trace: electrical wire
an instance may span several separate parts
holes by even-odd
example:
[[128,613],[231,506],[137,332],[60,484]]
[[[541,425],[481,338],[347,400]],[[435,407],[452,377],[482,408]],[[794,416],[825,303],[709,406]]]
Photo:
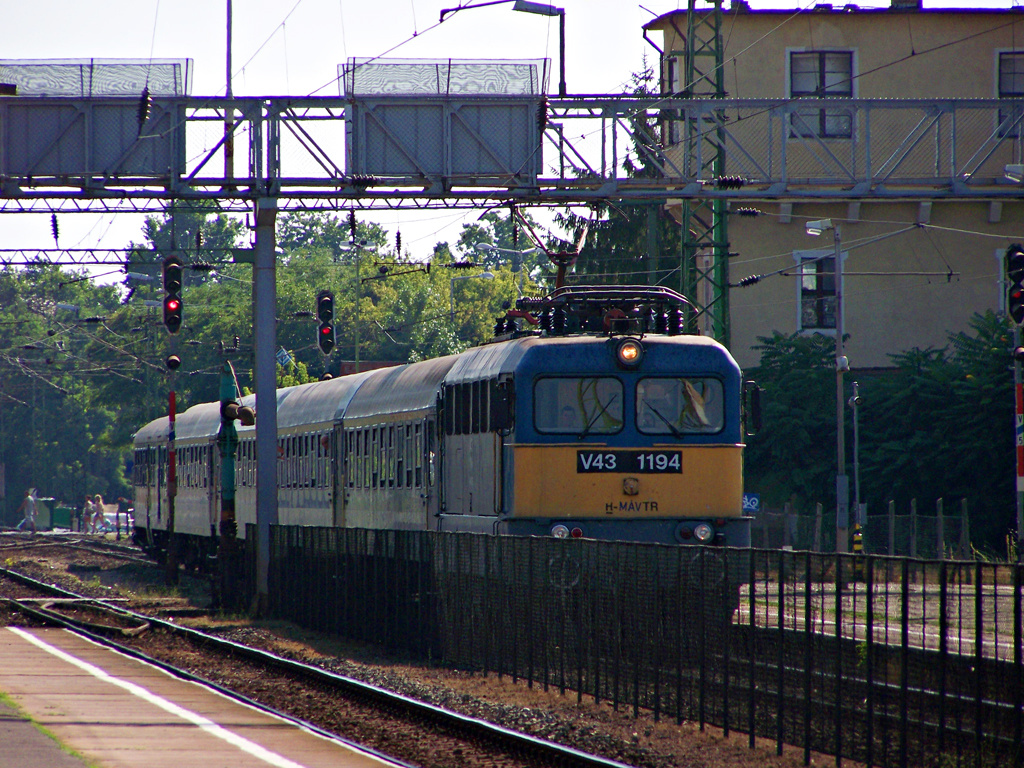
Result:
[[157,0],[154,14],[153,29],[151,37],[151,47],[147,66],[144,93],[148,91],[148,87],[155,49],[155,40],[157,31],[160,5],[160,0]]
[[262,51],[269,43],[277,33],[286,23],[291,16],[304,0],[296,0],[295,4],[280,23],[276,26],[267,38],[235,73],[233,79],[243,72],[246,68]]
[[[1006,23],[939,44],[930,48],[898,58],[869,70],[853,74],[848,78],[832,85],[839,85],[853,82],[860,78],[903,63],[912,58],[930,53],[986,35],[996,32],[1009,26],[1014,28],[1019,19],[1012,19]],[[784,26],[802,14],[807,14],[813,6],[817,4],[817,0],[810,0],[805,7],[799,8],[792,14],[760,37],[707,73],[710,74],[729,63],[735,61],[754,47],[776,33]],[[629,114],[625,114],[624,119],[634,118],[668,100],[673,96],[667,96]],[[751,119],[778,107],[780,103],[795,101],[797,97],[791,97],[780,102],[773,102],[772,107],[744,116],[744,119]],[[597,134],[601,129],[596,129],[588,134],[583,134],[582,139]],[[695,83],[691,82],[684,85],[682,90],[689,90]],[[717,128],[708,128],[709,133]]]

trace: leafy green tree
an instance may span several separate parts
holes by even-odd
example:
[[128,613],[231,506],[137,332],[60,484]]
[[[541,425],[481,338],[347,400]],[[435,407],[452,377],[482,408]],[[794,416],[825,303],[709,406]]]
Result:
[[821,335],[784,335],[776,332],[772,337],[759,337],[760,365],[750,373],[764,390],[763,420],[766,427],[750,441],[745,460],[748,486],[758,489],[766,503],[780,505],[787,501],[796,501],[804,507],[833,496],[836,433],[835,404],[834,341]]
[[961,332],[949,335],[949,344],[945,350],[913,350],[894,356],[895,371],[860,386],[865,405],[861,409],[861,485],[876,501],[876,508],[892,498],[905,511],[911,498],[917,498],[920,510],[933,511],[938,497],[951,503],[965,497],[970,505],[971,538],[995,552],[1004,550],[1004,534],[1015,526],[1013,480],[1015,476],[1013,379],[1009,354],[1013,335],[1006,319],[991,312],[971,318],[972,333]]
[[[1009,351],[1013,334],[1006,319],[991,312],[973,317],[970,332],[951,334],[946,349],[913,349],[893,356],[894,369],[857,375],[862,404],[858,409],[861,497],[869,506],[869,514],[882,514],[892,499],[904,515],[915,498],[920,512],[931,515],[939,498],[956,505],[962,497],[968,499],[972,541],[995,553],[1005,552],[1005,535],[1015,526],[1013,418],[1014,403]],[[834,341],[823,336],[775,335],[760,339],[761,364],[750,373],[765,390],[764,429],[750,441],[746,459],[747,487],[761,493],[766,504],[778,506],[790,500],[797,511],[810,512],[817,502],[834,509],[836,460]],[[846,414],[847,473],[853,475],[852,418]]]
[[112,380],[117,379],[128,391],[138,385],[137,362],[125,346],[131,341],[116,334],[117,316],[123,312],[113,286],[94,286],[83,272],[69,272],[54,266],[40,265],[18,270],[0,269],[0,462],[4,462],[7,481],[5,503],[7,513],[16,506],[24,489],[14,486],[13,479],[38,487],[40,495],[75,503],[88,492],[115,498],[128,490],[123,473],[123,443],[118,425],[121,407],[132,398],[111,398]]
[[485,243],[507,251],[523,252],[539,248],[530,230],[540,236],[542,230],[530,212],[520,209],[514,214],[510,212],[504,215],[498,210],[491,210],[482,215],[477,222],[463,225],[456,248],[461,258],[471,260],[481,264],[486,268],[513,267],[519,262],[526,275],[540,274],[552,267],[543,250],[517,257],[500,251],[478,251],[475,246],[479,243]]
[[[662,200],[648,203],[631,203],[619,202],[598,204],[589,216],[581,216],[571,211],[554,217],[557,223],[572,234],[570,241],[575,242],[585,226],[589,227],[588,239],[575,266],[575,274],[587,283],[608,284],[643,284],[682,287],[682,277],[679,267],[681,259],[681,226],[666,212]],[[623,159],[622,167],[628,178],[656,178],[664,175],[664,169],[654,160],[660,153],[657,121],[642,110],[636,110],[630,118],[632,149]],[[631,93],[636,96],[657,96],[657,84],[654,70],[645,64],[644,68],[631,76]]]

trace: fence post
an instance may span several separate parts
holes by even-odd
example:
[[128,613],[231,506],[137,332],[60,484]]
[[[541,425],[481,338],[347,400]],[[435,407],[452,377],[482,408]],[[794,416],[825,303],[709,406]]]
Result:
[[813,550],[817,553],[822,551],[821,545],[823,506],[819,501],[816,505],[814,532]]
[[959,548],[960,550],[960,558],[963,560],[968,560],[971,549],[969,531],[968,507],[967,498],[961,498],[961,522]]
[[763,549],[770,549],[769,515],[767,512],[762,512],[763,513],[757,517],[762,520],[763,540]]
[[944,499],[940,497],[936,501],[936,536],[937,556],[940,560],[945,559],[944,538]]
[[895,500],[890,500],[888,504],[888,556],[892,557],[896,556],[895,545]]
[[916,498],[912,498],[910,502],[911,533],[910,550],[910,558],[917,558],[918,554],[917,545],[918,526],[917,515],[917,502]]
[[785,502],[783,510],[783,536],[782,549],[791,548],[794,546],[794,538],[791,534],[790,526],[790,522],[792,515],[790,502]]

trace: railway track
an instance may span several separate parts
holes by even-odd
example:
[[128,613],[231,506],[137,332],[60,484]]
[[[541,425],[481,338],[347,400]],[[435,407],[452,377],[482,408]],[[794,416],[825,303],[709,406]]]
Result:
[[0,570],[1,581],[17,586],[3,591],[14,595],[5,601],[34,622],[60,626],[159,666],[179,677],[214,686],[222,693],[324,733],[359,743],[399,760],[422,766],[563,766],[567,768],[621,768],[625,764],[589,754],[437,707],[312,665],[302,663],[169,622],[130,612],[108,601],[83,597],[4,568]]
[[[800,745],[807,751],[834,753],[841,741],[844,754],[862,760],[889,754],[879,762],[890,765],[892,750],[907,749],[912,755],[925,744],[947,744],[944,754],[972,754],[983,748],[1006,754],[1013,750],[1012,720],[1017,717],[1011,690],[1004,686],[978,685],[977,664],[989,666],[1005,663],[987,654],[962,655],[949,648],[946,671],[942,676],[934,668],[941,655],[910,632],[903,633],[902,644],[884,641],[897,631],[884,623],[875,623],[871,646],[863,633],[847,632],[849,618],[856,617],[865,595],[860,591],[843,594],[842,623],[829,622],[829,591],[823,587],[806,593],[787,588],[784,618],[756,603],[754,625],[734,618],[729,623],[730,642],[689,647],[692,663],[639,675],[637,689],[626,679],[631,670],[623,667],[622,696],[616,695],[616,707],[639,708],[673,721],[681,702],[683,718],[771,738],[781,745]],[[223,669],[235,664],[242,672],[230,675],[208,659],[177,664],[262,703],[273,702],[278,690],[288,691],[289,702],[275,706],[336,733],[331,716],[319,711],[322,699],[336,697],[317,676],[299,685],[291,676],[270,677],[267,668],[279,669],[261,653],[242,666],[235,644],[226,642]],[[169,634],[177,644],[180,628],[173,622],[156,622],[134,636],[130,613],[115,634],[129,634],[118,642],[159,658],[166,658],[146,647],[154,635]],[[27,594],[25,605],[61,615],[74,614],[79,623],[88,623],[96,617],[75,599],[55,600],[52,592]],[[446,748],[444,759],[412,761],[424,765],[477,764],[465,756],[479,754],[466,744]],[[497,756],[480,757],[481,764],[497,765],[552,764],[538,759],[513,758],[507,754],[520,748],[509,746]],[[586,749],[634,764],[647,764],[634,754],[589,741]],[[171,648],[170,655],[200,657],[192,640]],[[109,547],[100,542],[72,542],[106,558]],[[260,640],[247,629],[230,633],[238,642],[260,644]],[[447,732],[432,731],[429,740],[447,745]],[[575,746],[582,743],[559,732],[553,738]],[[568,669],[562,684],[576,681],[577,676]],[[405,713],[406,720],[424,721],[414,711]],[[607,673],[602,700],[609,704]],[[992,668],[986,672],[989,679],[1003,679]],[[444,706],[461,708],[457,701],[447,698]],[[519,728],[522,720],[498,719]],[[372,721],[371,713],[350,717]],[[601,664],[606,673],[614,663]],[[397,734],[398,727],[384,727]]]
[[102,554],[120,560],[150,566],[154,564],[153,559],[146,556],[135,545],[117,543],[81,535],[67,534],[46,534],[48,535],[28,538],[10,538],[0,542],[0,554],[9,550],[23,551],[58,546],[68,549],[97,554]]

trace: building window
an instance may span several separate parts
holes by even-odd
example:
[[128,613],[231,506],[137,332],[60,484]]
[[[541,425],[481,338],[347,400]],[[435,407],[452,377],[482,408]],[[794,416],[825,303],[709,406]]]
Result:
[[822,251],[804,251],[795,253],[798,264],[799,276],[798,287],[799,315],[798,330],[811,331],[836,330],[836,309],[835,256]]
[[[665,60],[665,74],[664,91],[666,95],[671,96],[681,95],[682,86],[680,82],[679,72],[680,66],[680,58],[675,55],[669,55]],[[679,110],[665,110],[663,114],[665,118],[663,125],[663,143],[667,146],[679,144],[681,135],[681,126]]]
[[[790,52],[790,98],[853,98],[853,54],[849,51]],[[791,137],[852,138],[852,112],[842,108],[818,109],[802,107],[791,115]]]
[[[1024,52],[1011,52],[999,52],[998,95],[1000,99],[1009,99],[1024,98]],[[1020,107],[1015,107],[1008,110],[1000,108],[998,117],[999,121],[998,136],[1003,137],[1019,137],[1021,133],[1020,123],[1022,118],[1022,111]]]

